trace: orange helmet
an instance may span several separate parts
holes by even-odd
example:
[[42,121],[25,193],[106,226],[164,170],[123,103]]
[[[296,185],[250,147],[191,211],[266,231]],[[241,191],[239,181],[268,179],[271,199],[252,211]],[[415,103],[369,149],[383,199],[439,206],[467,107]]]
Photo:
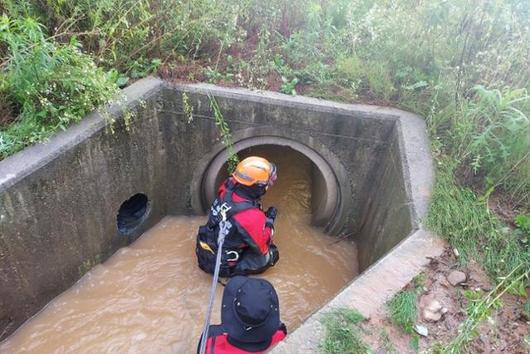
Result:
[[266,185],[270,186],[274,183],[277,177],[276,166],[265,159],[260,157],[252,156],[244,159],[238,164],[232,176],[237,182],[247,186],[250,186],[255,184]]

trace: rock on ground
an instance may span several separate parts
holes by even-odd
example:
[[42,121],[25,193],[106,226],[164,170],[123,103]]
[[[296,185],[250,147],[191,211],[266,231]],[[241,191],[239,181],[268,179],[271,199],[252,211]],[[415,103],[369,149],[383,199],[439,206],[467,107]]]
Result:
[[453,286],[455,286],[462,283],[466,281],[467,277],[465,273],[457,270],[454,270],[450,272],[450,273],[447,277],[448,282]]

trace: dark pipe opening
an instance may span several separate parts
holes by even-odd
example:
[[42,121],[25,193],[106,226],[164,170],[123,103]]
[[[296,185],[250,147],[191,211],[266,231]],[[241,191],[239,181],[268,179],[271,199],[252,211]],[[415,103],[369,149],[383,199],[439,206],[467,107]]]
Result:
[[130,235],[146,220],[149,210],[149,201],[146,195],[139,193],[134,195],[123,203],[122,204],[119,209],[117,217],[117,227],[120,234],[125,235]]

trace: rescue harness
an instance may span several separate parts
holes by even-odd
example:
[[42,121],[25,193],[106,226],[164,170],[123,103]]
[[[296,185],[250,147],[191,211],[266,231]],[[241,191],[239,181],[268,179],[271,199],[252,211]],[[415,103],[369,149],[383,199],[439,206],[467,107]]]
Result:
[[[226,277],[230,276],[230,269],[239,259],[239,250],[235,248],[231,249],[224,249],[219,244],[219,236],[221,229],[221,225],[223,222],[223,216],[227,218],[224,221],[224,226],[226,230],[225,238],[232,231],[233,223],[229,220],[236,214],[252,208],[259,208],[259,202],[256,200],[247,200],[236,203],[233,199],[233,195],[235,191],[235,185],[231,180],[227,184],[227,188],[223,196],[215,200],[210,209],[208,224],[199,227],[196,249],[199,267],[205,272],[213,274],[216,263],[216,256],[218,249],[222,250],[221,254],[220,277]],[[219,227],[219,234],[215,231]]]

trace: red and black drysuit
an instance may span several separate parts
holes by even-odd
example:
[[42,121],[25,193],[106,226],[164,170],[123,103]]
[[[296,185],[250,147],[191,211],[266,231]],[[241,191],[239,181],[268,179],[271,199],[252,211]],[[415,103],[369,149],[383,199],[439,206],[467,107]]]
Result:
[[[281,341],[286,337],[287,331],[285,325],[282,323],[280,327],[268,341],[257,343],[246,343],[238,341],[228,336],[228,335],[223,329],[223,325],[213,325],[209,326],[208,339],[206,345],[205,354],[246,354],[250,353],[259,354],[265,353],[269,349]],[[199,344],[197,353],[199,353],[200,341]]]
[[196,253],[198,258],[199,267],[206,272],[213,274],[215,266],[219,228],[221,217],[220,211],[223,203],[231,208],[227,213],[227,221],[228,233],[225,238],[221,258],[220,277],[230,277],[236,275],[254,274],[263,272],[269,267],[275,264],[278,258],[277,248],[272,244],[273,227],[272,220],[262,211],[259,198],[266,191],[261,187],[247,186],[237,183],[231,176],[221,185],[217,197],[210,208],[208,223],[200,227],[197,239]]

